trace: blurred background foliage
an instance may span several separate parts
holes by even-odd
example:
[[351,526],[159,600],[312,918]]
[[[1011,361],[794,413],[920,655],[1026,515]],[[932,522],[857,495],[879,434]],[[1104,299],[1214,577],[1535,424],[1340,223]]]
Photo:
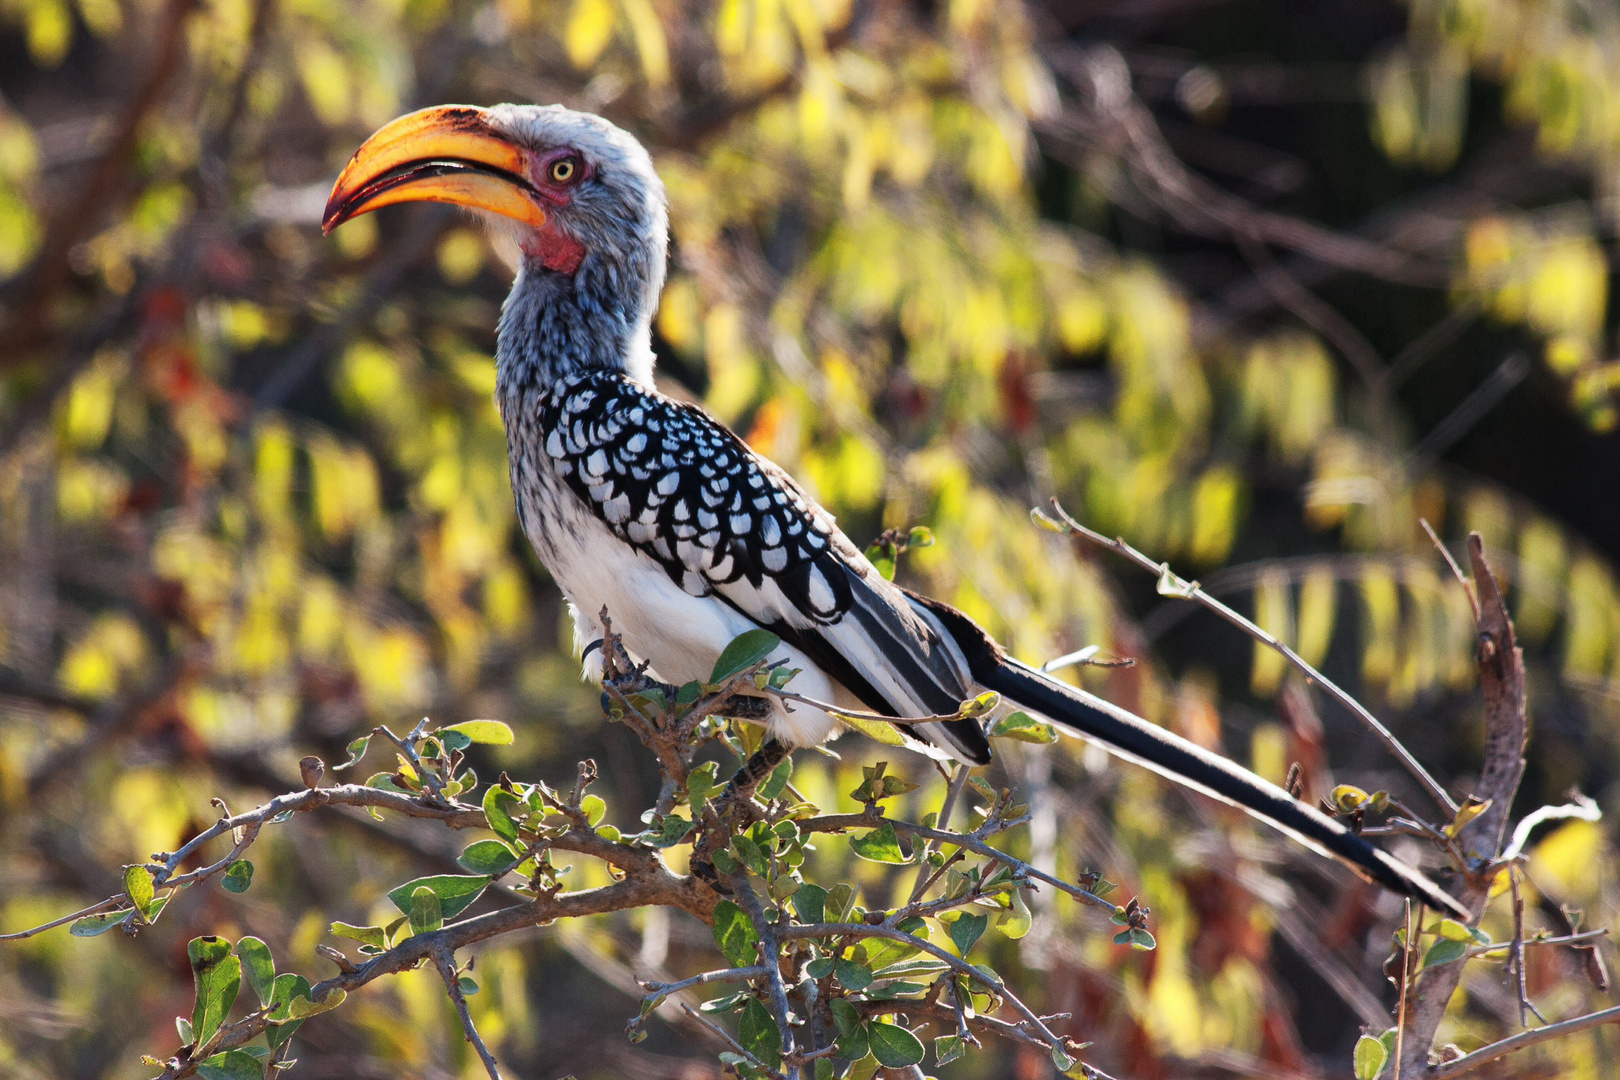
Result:
[[[1423,517],[1453,544],[1475,529],[1507,581],[1531,671],[1532,742],[1525,808],[1580,786],[1614,811],[1620,737],[1620,412],[1610,266],[1620,209],[1620,13],[1600,0],[1345,0],[1127,3],[1087,0],[0,0],[0,931],[17,929],[116,891],[120,864],[173,848],[219,815],[295,784],[300,755],[327,756],[373,723],[501,717],[520,737],[481,767],[558,783],[587,752],[605,765],[612,822],[651,804],[653,771],[577,680],[558,596],[515,529],[490,359],[506,257],[455,213],[417,205],[360,218],[323,240],[317,222],[333,174],[366,133],[403,110],[446,101],[558,101],[603,112],[647,141],[670,190],[674,247],[655,343],[667,391],[698,400],[804,481],[862,544],[886,528],[927,524],[939,543],[904,556],[902,578],[961,607],[1035,662],[1093,643],[1136,667],[1084,670],[1087,685],[1278,780],[1299,761],[1312,797],[1341,779],[1415,795],[1369,738],[1292,682],[1282,663],[1118,565],[1031,529],[1027,509],[1052,497],[1240,606],[1366,700],[1458,794],[1467,793],[1481,738],[1468,603],[1418,526]],[[1103,1066],[1133,1077],[1347,1075],[1349,1046],[1394,998],[1377,972],[1400,908],[1237,818],[1069,742],[1007,755],[995,779],[1021,784],[1036,809],[1023,854],[1070,877],[1094,866],[1154,907],[1155,953],[1111,945],[1111,926],[1051,899],[1006,964]],[[252,892],[188,894],[140,939],[72,940],[61,930],[0,953],[0,1075],[138,1077],[191,998],[183,943],[196,933],[256,933],[311,975],[327,970],[312,948],[333,918],[365,924],[391,884],[454,856],[433,833],[336,815],[264,839]],[[555,928],[478,956],[477,1022],[516,1076],[710,1077],[713,1050],[676,1018],[635,1049],[621,1035],[631,977],[712,967],[706,928],[659,911]],[[477,1072],[432,972],[381,984],[299,1033],[299,1076],[442,1076]],[[1562,904],[1605,926],[1620,903],[1612,826],[1575,821],[1541,839],[1531,863],[1533,923],[1557,928]],[[1479,965],[1441,1037],[1467,1048],[1513,1030],[1517,1010],[1496,966]],[[1620,1055],[1613,1029],[1598,1029],[1512,1060],[1497,1075],[1597,1077]],[[1533,949],[1529,990],[1551,1020],[1599,1003],[1576,958]],[[843,805],[875,748],[847,737],[837,765],[806,755],[796,778],[822,806]],[[1050,1064],[992,1049],[940,1070],[951,1077],[1045,1076]],[[821,874],[861,880],[828,853]]]

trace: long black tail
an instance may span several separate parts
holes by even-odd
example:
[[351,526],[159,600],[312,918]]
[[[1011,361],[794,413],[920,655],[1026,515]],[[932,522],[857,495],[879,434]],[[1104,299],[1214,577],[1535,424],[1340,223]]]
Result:
[[1380,850],[1333,819],[1237,764],[1112,704],[1052,678],[1003,654],[995,665],[972,672],[979,683],[1077,735],[1096,741],[1113,753],[1252,814],[1322,854],[1335,857],[1366,878],[1430,906],[1468,918],[1468,910],[1420,871]]

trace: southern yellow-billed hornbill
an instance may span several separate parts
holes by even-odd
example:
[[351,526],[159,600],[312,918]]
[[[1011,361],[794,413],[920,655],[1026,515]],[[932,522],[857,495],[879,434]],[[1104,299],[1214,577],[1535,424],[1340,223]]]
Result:
[[[801,671],[792,689],[835,706],[904,718],[955,713],[964,699],[986,689],[1126,758],[1245,810],[1391,889],[1442,909],[1461,909],[1424,875],[1237,764],[1011,658],[966,615],[887,582],[822,509],[789,476],[700,409],[663,396],[653,386],[649,328],[664,280],[667,242],[666,192],[645,150],[633,137],[601,118],[555,106],[442,106],[404,116],[381,129],[358,150],[335,184],[323,223],[327,231],[355,216],[400,201],[431,200],[467,206],[516,243],[523,255],[497,330],[497,397],[507,431],[513,487],[524,532],[570,603],[580,645],[603,636],[597,613],[607,609],[626,649],[668,683],[705,679],[725,646],[744,631],[764,627],[781,637],[780,659]],[[819,744],[841,730],[837,719],[813,707],[770,705],[760,713],[774,743],[786,748]],[[943,753],[979,765],[992,755],[978,722],[959,719],[909,727],[905,733]]]

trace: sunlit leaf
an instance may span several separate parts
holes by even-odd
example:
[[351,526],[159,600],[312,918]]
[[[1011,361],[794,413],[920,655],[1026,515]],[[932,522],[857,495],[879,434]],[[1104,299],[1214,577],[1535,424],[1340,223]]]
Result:
[[215,936],[193,938],[187,949],[195,986],[195,998],[191,1021],[197,1045],[206,1045],[224,1022],[240,990],[242,967],[240,959],[232,953],[229,941]]

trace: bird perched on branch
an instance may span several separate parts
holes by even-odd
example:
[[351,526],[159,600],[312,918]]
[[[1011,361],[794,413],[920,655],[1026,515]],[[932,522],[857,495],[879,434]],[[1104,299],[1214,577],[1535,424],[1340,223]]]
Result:
[[[725,646],[745,631],[764,627],[781,638],[780,659],[799,670],[793,690],[841,709],[908,718],[957,714],[961,702],[987,690],[1117,754],[1249,812],[1399,893],[1451,911],[1459,906],[1428,878],[1267,781],[1185,739],[1015,660],[963,613],[889,583],[796,481],[698,408],[655,390],[649,328],[664,282],[668,230],[665,189],[639,141],[600,117],[556,106],[444,106],[422,110],[387,124],[362,145],[336,181],[322,224],[327,231],[358,215],[406,200],[447,202],[471,209],[521,252],[516,279],[499,319],[496,394],[508,437],[512,483],[523,530],[570,603],[580,644],[603,637],[598,613],[608,610],[625,649],[667,683],[706,679]],[[841,730],[839,719],[820,709],[773,699],[760,709],[771,765],[792,748],[819,744]],[[984,765],[992,755],[980,721],[962,717],[907,727],[907,735],[965,762]]]

